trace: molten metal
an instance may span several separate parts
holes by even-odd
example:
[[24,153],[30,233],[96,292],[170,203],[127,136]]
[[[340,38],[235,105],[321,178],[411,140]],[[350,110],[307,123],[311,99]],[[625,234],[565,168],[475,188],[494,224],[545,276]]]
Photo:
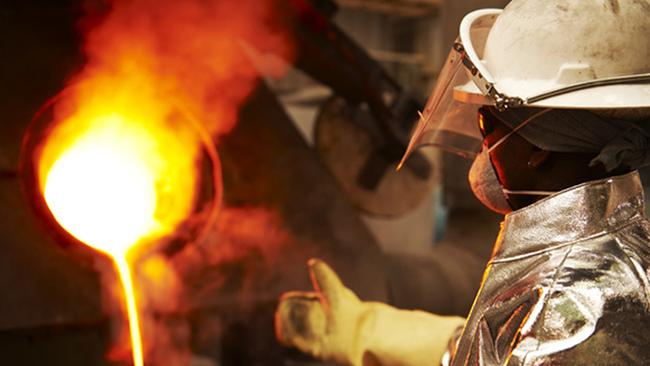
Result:
[[131,246],[157,229],[157,224],[154,216],[156,207],[156,174],[139,151],[142,145],[150,144],[146,135],[133,128],[133,131],[121,131],[115,126],[126,125],[119,116],[109,116],[97,120],[97,128],[83,136],[64,151],[52,166],[47,175],[44,194],[48,206],[61,226],[81,241],[112,256],[124,256]]
[[[53,106],[53,126],[44,143],[33,155],[39,187],[52,214],[62,227],[79,240],[111,257],[114,261],[124,288],[131,334],[134,365],[143,365],[143,353],[138,318],[138,310],[131,273],[135,257],[134,250],[174,232],[195,206],[200,174],[197,163],[199,154],[211,137],[227,133],[235,124],[240,105],[255,87],[258,73],[242,50],[243,41],[285,58],[292,54],[288,36],[280,29],[284,21],[274,15],[284,2],[274,0],[207,1],[148,0],[123,1],[107,0],[96,15],[90,6],[83,47],[88,64],[68,84],[65,91]],[[198,116],[208,133],[186,128],[189,114]],[[215,176],[215,203],[221,198],[220,176]],[[217,163],[216,154],[208,151],[213,163]]]
[[130,336],[131,340],[134,366],[144,366],[144,360],[140,324],[138,316],[138,309],[135,296],[135,292],[133,286],[133,281],[128,263],[125,256],[114,257],[114,261],[121,281],[123,285],[127,310],[127,314],[129,321]]
[[168,128],[165,123],[144,123],[117,113],[101,114],[88,118],[92,114],[79,113],[58,125],[45,143],[38,166],[41,189],[48,207],[61,226],[77,239],[112,258],[123,286],[129,325],[134,366],[143,366],[143,352],[137,302],[128,261],[135,247],[155,240],[174,231],[180,222],[188,216],[193,206],[198,174],[196,164],[197,140],[183,135],[182,130]]

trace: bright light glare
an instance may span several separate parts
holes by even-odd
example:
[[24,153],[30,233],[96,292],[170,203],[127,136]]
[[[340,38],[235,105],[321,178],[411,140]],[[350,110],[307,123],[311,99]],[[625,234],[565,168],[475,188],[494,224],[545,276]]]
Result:
[[44,196],[48,206],[61,226],[81,241],[101,251],[114,255],[125,254],[131,246],[155,230],[156,224],[154,217],[156,206],[156,178],[144,158],[139,155],[138,146],[132,144],[145,137],[138,134],[130,136],[116,136],[117,131],[109,129],[81,136],[74,145],[67,148],[51,167],[46,179]]
[[[39,185],[50,211],[61,227],[85,244],[110,256],[114,262],[124,290],[124,297],[129,324],[133,362],[133,366],[143,366],[144,360],[136,293],[128,260],[139,253],[130,253],[133,248],[144,243],[152,243],[174,232],[193,210],[198,179],[197,158],[200,151],[199,136],[193,131],[184,127],[156,98],[145,98],[127,87],[117,94],[103,94],[103,98],[94,98],[95,93],[81,94],[81,108],[54,125],[39,151],[38,169]],[[90,83],[101,90],[109,84]]]

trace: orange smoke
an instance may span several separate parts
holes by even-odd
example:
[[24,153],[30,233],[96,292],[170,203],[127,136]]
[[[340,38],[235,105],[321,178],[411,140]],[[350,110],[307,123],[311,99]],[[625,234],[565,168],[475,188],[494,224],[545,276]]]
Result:
[[85,80],[99,75],[131,80],[138,86],[153,89],[158,94],[169,97],[200,118],[209,128],[210,132],[220,134],[228,132],[234,125],[240,105],[252,90],[259,76],[243,51],[242,43],[287,58],[291,53],[290,43],[275,15],[282,11],[284,0],[132,0],[128,1],[110,1],[110,12],[98,26],[87,33],[85,50],[89,60],[88,65],[77,80]]
[[[295,246],[293,237],[284,225],[281,215],[277,212],[265,208],[253,207],[241,207],[224,209],[212,238],[212,247],[205,245],[200,248],[200,259],[205,267],[217,268],[222,264],[236,263],[242,270],[237,298],[244,311],[247,307],[253,305],[260,294],[258,290],[266,285],[268,289],[274,285],[275,275],[283,265],[282,260],[299,251]],[[220,286],[222,279],[216,277],[212,284],[201,284],[201,288],[195,290],[194,296],[206,295]],[[202,282],[198,279],[190,282]]]
[[195,205],[200,176],[197,163],[205,135],[197,134],[191,121],[199,120],[213,139],[231,130],[236,120],[239,108],[255,85],[258,75],[243,50],[252,47],[287,58],[291,51],[286,37],[272,15],[282,8],[273,0],[115,0],[108,2],[100,17],[101,21],[86,29],[84,46],[87,62],[56,101],[50,133],[38,150],[36,168],[39,186],[52,213],[64,229],[81,241],[113,258],[124,288],[130,325],[134,364],[141,366],[143,359],[136,300],[138,270],[129,267],[135,263],[134,248],[172,234],[191,213]]

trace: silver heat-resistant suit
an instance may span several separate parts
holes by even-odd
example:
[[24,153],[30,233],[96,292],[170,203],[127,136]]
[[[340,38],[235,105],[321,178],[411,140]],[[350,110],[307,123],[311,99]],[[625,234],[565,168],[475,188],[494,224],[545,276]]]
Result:
[[644,216],[643,190],[638,174],[633,173],[576,186],[506,216],[473,308],[458,342],[453,342],[451,366],[492,366],[497,365],[520,366],[587,365],[650,365],[650,223]]

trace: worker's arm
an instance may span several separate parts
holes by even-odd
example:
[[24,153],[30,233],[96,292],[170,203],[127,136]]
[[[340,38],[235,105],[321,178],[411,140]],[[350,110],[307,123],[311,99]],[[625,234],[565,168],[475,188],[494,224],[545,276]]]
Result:
[[337,275],[322,261],[311,260],[309,266],[315,292],[294,292],[285,294],[281,299],[276,314],[276,330],[278,338],[283,344],[295,347],[322,360],[336,362],[343,365],[364,366],[401,366],[438,365],[443,354],[447,350],[450,338],[464,323],[464,318],[440,316],[420,311],[399,310],[382,303],[360,301],[354,293],[343,285]]

